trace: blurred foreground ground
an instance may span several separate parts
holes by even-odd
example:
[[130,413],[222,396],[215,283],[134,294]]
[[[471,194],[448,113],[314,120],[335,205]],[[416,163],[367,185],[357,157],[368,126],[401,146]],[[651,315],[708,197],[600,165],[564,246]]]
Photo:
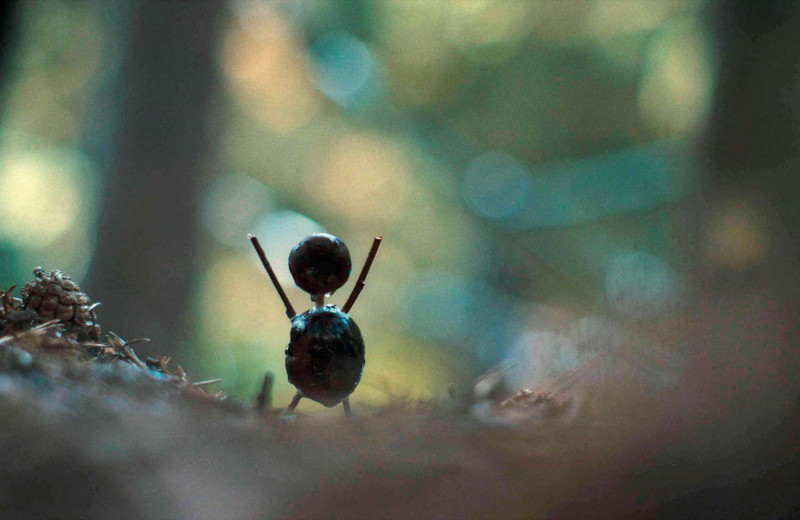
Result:
[[0,506],[3,518],[233,519],[304,518],[790,518],[800,514],[800,456],[797,443],[800,426],[797,403],[781,403],[783,410],[751,409],[762,404],[760,395],[732,409],[721,396],[697,395],[690,379],[669,391],[647,392],[648,372],[674,370],[674,354],[639,356],[640,346],[624,344],[561,379],[543,399],[519,397],[502,407],[497,399],[471,405],[456,401],[419,403],[401,401],[378,410],[355,406],[356,417],[302,414],[292,421],[279,417],[277,410],[263,417],[250,405],[220,400],[173,377],[160,376],[123,361],[106,363],[65,351],[63,342],[44,334],[5,336],[0,343]]

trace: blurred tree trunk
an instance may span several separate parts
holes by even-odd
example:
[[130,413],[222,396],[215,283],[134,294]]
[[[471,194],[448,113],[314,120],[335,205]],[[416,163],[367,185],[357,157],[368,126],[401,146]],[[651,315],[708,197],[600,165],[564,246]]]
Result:
[[[0,103],[4,103],[6,99],[9,80],[9,66],[14,48],[16,27],[20,3],[16,0],[0,2]],[[0,240],[0,280],[13,280],[15,273],[15,261],[16,253],[14,248],[7,242]]]
[[224,2],[203,1],[199,2],[134,2],[132,7],[128,54],[122,82],[124,105],[116,157],[109,163],[104,205],[99,221],[98,240],[88,287],[88,294],[105,305],[98,311],[101,324],[127,338],[145,336],[154,339],[153,351],[172,354],[178,351],[190,333],[187,317],[191,301],[193,269],[196,256],[196,230],[199,193],[213,161],[214,137],[208,115],[215,85],[214,46]]
[[800,213],[797,202],[800,165],[800,83],[800,4],[783,0],[759,1],[723,0],[716,2],[713,19],[717,40],[717,80],[713,109],[699,153],[703,185],[700,226],[696,226],[697,282],[691,322],[682,327],[686,346],[686,373],[674,402],[674,419],[660,438],[681,440],[659,453],[660,460],[690,460],[672,480],[662,477],[655,488],[663,500],[672,494],[669,504],[659,511],[659,518],[687,518],[702,510],[705,517],[749,516],[742,497],[754,496],[770,513],[759,518],[787,518],[787,509],[797,512],[797,478],[800,460],[796,449],[798,422],[800,315],[798,304],[798,256],[797,231]]
[[798,232],[800,208],[796,201],[800,190],[800,86],[800,2],[785,0],[754,1],[742,0],[720,0],[716,5],[715,20],[717,37],[718,74],[714,105],[701,151],[703,181],[703,219],[699,273],[701,281],[696,316],[701,317],[692,345],[693,391],[699,393],[729,423],[731,435],[739,433],[741,442],[753,441],[746,428],[769,428],[768,421],[780,422],[797,405],[800,332]]
[[718,59],[717,84],[714,106],[707,130],[703,151],[706,160],[704,166],[707,200],[712,202],[733,192],[746,192],[756,197],[772,211],[784,236],[780,245],[794,250],[795,246],[784,241],[796,242],[800,216],[800,206],[796,202],[800,181],[800,122],[800,75],[797,71],[800,60],[800,2],[793,0],[718,0],[714,14]]
[[7,80],[7,76],[8,64],[13,46],[15,28],[19,4],[18,0],[7,0],[0,3],[0,88],[4,88]]

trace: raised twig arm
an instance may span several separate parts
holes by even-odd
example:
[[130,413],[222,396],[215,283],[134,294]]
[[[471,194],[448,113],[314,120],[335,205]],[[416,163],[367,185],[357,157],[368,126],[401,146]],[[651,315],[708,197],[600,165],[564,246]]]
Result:
[[251,241],[266,271],[285,306],[287,316],[291,321],[296,315],[296,313],[272,269],[267,259],[265,254],[256,237],[252,235],[248,235],[248,237]]
[[348,299],[342,309],[343,313],[349,313],[349,312],[365,285],[365,281],[372,264],[382,240],[382,236],[375,237],[364,266]]

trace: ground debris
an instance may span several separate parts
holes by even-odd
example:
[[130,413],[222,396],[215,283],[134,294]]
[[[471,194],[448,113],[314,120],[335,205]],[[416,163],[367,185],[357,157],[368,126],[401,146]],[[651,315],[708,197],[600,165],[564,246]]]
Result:
[[536,406],[544,405],[553,402],[553,395],[547,392],[537,392],[527,389],[522,389],[511,397],[502,401],[499,405],[503,408],[530,408]]
[[[148,338],[126,340],[110,330],[101,341],[100,330],[95,311],[100,302],[94,303],[68,275],[58,270],[47,273],[39,266],[34,271],[35,279],[24,285],[21,299],[12,296],[17,284],[0,292],[0,359],[8,355],[12,359],[32,359],[45,373],[40,376],[47,377],[64,370],[55,370],[54,367],[69,367],[74,372],[72,364],[90,363],[94,365],[123,364],[129,366],[119,369],[121,374],[131,368],[150,379],[183,387],[203,396],[216,397],[202,388],[218,380],[214,380],[192,383],[181,366],[169,367],[171,357],[152,358],[142,361],[131,346],[141,342],[151,342]],[[0,363],[0,376],[4,367],[18,367],[19,363],[12,362],[4,364]],[[51,308],[56,299],[61,307]],[[64,305],[72,306],[68,313]]]

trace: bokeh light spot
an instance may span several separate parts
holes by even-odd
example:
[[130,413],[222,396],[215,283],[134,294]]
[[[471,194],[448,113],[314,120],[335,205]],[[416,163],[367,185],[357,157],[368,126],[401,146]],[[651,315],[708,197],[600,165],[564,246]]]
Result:
[[477,157],[468,167],[463,180],[463,195],[467,203],[478,213],[488,218],[497,219],[509,217],[516,213],[530,195],[532,187],[531,175],[527,168],[514,158],[506,153],[497,151],[491,151]]
[[398,302],[400,309],[409,332],[420,337],[436,340],[452,339],[466,332],[468,324],[470,296],[466,281],[461,278],[437,271],[428,271],[410,282],[406,285]]
[[81,162],[73,160],[69,153],[63,154],[32,153],[28,154],[7,156],[0,167],[0,236],[23,248],[33,248],[46,246],[66,233],[75,225],[78,218],[82,213],[79,185],[83,185],[79,169]]
[[310,121],[319,109],[319,100],[309,78],[305,65],[306,61],[303,48],[291,26],[276,9],[260,9],[253,12],[259,23],[247,22],[231,23],[226,31],[220,60],[234,100],[244,112],[277,133],[286,134]]
[[649,318],[678,302],[680,282],[677,274],[662,258],[643,252],[622,253],[612,261],[607,270],[606,279],[606,297],[611,306],[623,316],[633,319]]
[[334,141],[329,155],[323,159],[323,164],[313,164],[308,178],[319,178],[319,184],[312,193],[317,196],[319,203],[333,211],[354,217],[384,222],[390,222],[403,216],[409,194],[412,189],[410,177],[402,149],[387,140],[365,134],[351,134]]
[[507,359],[508,364],[512,366],[507,375],[507,379],[517,388],[528,388],[540,386],[549,379],[577,366],[581,360],[580,354],[569,337],[549,330],[530,329],[521,334],[514,345]]
[[310,49],[312,60],[313,81],[319,90],[334,102],[343,106],[351,106],[365,90],[374,75],[374,63],[375,59],[367,45],[349,33],[338,32],[324,35],[315,41]]
[[622,34],[656,29],[668,18],[674,8],[669,2],[641,2],[626,0],[602,0],[593,2],[587,12],[586,24],[589,33],[601,37],[610,37]]
[[218,176],[209,183],[205,190],[201,204],[201,217],[203,225],[216,240],[225,245],[240,248],[249,247],[249,243],[244,238],[246,234],[252,231],[257,220],[265,213],[270,211],[272,203],[269,189],[264,184],[246,175],[235,173]]
[[269,330],[272,321],[263,319],[270,316],[282,317],[285,315],[280,299],[271,297],[269,281],[261,266],[253,266],[250,257],[225,255],[218,258],[205,274],[201,304],[201,312],[204,317],[203,323],[213,324],[205,332],[210,340],[217,344],[254,342],[258,338],[264,336],[266,331],[282,333],[281,338],[286,334],[287,324],[282,320],[274,320],[276,326]]
[[441,2],[445,7],[444,26],[452,45],[463,52],[467,58],[480,62],[500,63],[512,58],[531,31],[530,24],[534,9],[532,3],[513,0],[478,0],[467,2]]
[[657,40],[651,54],[638,96],[639,109],[646,122],[654,129],[665,135],[678,135],[696,132],[701,128],[710,109],[712,79],[713,75],[708,41],[700,28],[692,26],[692,30],[667,32]]
[[766,258],[768,253],[768,232],[766,219],[755,205],[743,198],[737,198],[723,202],[710,216],[708,226],[708,235],[706,249],[706,255],[711,264],[718,268],[740,271],[763,262]]

